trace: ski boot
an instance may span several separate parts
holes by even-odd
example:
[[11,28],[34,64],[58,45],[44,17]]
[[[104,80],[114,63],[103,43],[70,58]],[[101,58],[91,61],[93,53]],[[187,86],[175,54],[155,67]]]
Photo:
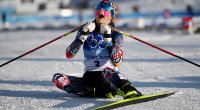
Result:
[[124,97],[125,97],[125,95],[123,91],[118,88],[115,90],[115,91],[107,93],[106,96],[108,98],[113,98],[117,95]]
[[114,96],[112,92],[110,92],[104,95],[106,95],[106,98],[111,98],[109,99],[114,98]]
[[60,89],[65,90],[65,88],[63,87],[70,85],[71,82],[70,81],[66,75],[60,73],[56,73],[56,75],[55,73],[52,79],[52,82]]
[[106,98],[114,98],[117,94],[118,96],[117,91],[117,89],[116,88],[111,90],[109,91],[111,92],[108,92],[105,94]]
[[127,82],[123,84],[122,89],[124,93],[124,99],[131,98],[139,96],[143,95],[142,94],[142,93],[138,91],[135,87],[131,86],[131,84],[130,83],[126,81]]

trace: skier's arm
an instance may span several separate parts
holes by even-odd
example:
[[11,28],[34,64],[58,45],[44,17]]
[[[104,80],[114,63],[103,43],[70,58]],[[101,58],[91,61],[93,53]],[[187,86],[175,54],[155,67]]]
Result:
[[123,43],[123,35],[119,33],[115,33],[111,36],[114,36],[112,37],[113,41],[113,46],[110,56],[112,62],[114,66],[119,67],[121,65],[123,56],[123,49],[122,51]]
[[76,38],[70,45],[66,50],[66,57],[69,58],[73,58],[80,49],[80,48],[87,38],[90,32],[92,32],[95,28],[95,23],[91,22],[89,22],[82,28],[84,29],[80,30],[79,31],[77,34]]
[[[77,36],[76,38],[70,45],[66,50],[66,57],[70,59],[71,58],[73,58],[80,49],[81,45],[82,47],[83,42],[80,41],[82,40],[77,39]],[[78,37],[78,34],[77,35]]]
[[110,27],[107,25],[103,25],[102,23],[101,28],[101,30],[100,28],[102,34],[104,34],[104,40],[107,44],[110,47],[107,47],[111,50],[110,54],[110,58],[114,66],[119,67],[122,62],[123,52],[122,48],[123,40],[123,35],[119,33],[113,32],[114,33],[110,33],[112,32]]

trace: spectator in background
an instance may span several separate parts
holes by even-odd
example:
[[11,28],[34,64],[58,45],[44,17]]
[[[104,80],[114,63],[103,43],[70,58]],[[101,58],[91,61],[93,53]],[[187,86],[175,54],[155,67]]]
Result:
[[186,7],[187,13],[188,11],[189,16],[194,16],[193,7],[191,5],[187,5]]
[[141,15],[140,11],[140,7],[138,5],[134,5],[132,8],[133,14],[134,15],[136,19],[135,18],[133,22],[137,23],[136,24],[136,28],[139,29],[144,29],[146,24],[145,22],[145,18]]
[[164,9],[163,12],[163,17],[166,18],[166,19],[171,17],[171,13],[169,9]]
[[164,9],[162,13],[164,20],[160,25],[161,27],[165,27],[166,28],[167,27],[171,25],[169,25],[170,19],[168,18],[171,18],[171,11],[170,10],[166,8],[167,9]]
[[133,9],[132,7],[133,12],[138,13],[139,11],[139,6],[135,5],[134,7],[133,5]]
[[1,16],[2,18],[3,31],[4,30],[6,30],[6,13],[4,11]]
[[194,12],[193,11],[193,7],[191,5],[187,5],[186,8],[188,15],[189,16],[183,17],[182,21],[182,25],[183,29],[187,30],[189,34],[194,34],[195,28],[195,26],[193,20]]
[[82,24],[84,19],[83,13],[82,9],[79,9],[78,11],[78,15],[79,23]]

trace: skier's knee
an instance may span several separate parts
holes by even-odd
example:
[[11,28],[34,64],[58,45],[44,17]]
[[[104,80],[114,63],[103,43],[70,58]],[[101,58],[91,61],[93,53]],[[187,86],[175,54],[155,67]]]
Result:
[[116,71],[114,69],[107,67],[103,70],[102,74],[103,78],[108,79],[106,80],[110,80],[111,77],[114,77],[112,76],[116,74]]

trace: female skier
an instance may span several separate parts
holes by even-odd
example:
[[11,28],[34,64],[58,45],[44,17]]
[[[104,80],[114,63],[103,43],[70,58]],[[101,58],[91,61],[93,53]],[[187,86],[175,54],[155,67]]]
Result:
[[66,58],[73,58],[82,46],[83,44],[84,60],[85,70],[84,74],[82,78],[80,78],[59,73],[54,74],[52,81],[57,87],[69,93],[77,94],[81,94],[85,96],[96,97],[103,97],[112,98],[116,95],[122,95],[125,99],[128,98],[142,95],[135,87],[131,86],[131,83],[124,77],[121,74],[118,70],[118,68],[122,62],[123,52],[122,48],[123,44],[123,38],[122,34],[115,32],[111,30],[108,25],[115,27],[115,14],[116,14],[114,5],[108,0],[103,0],[97,5],[95,9],[96,9],[95,20],[84,25],[82,29],[79,30],[75,39],[71,44],[66,50]]

